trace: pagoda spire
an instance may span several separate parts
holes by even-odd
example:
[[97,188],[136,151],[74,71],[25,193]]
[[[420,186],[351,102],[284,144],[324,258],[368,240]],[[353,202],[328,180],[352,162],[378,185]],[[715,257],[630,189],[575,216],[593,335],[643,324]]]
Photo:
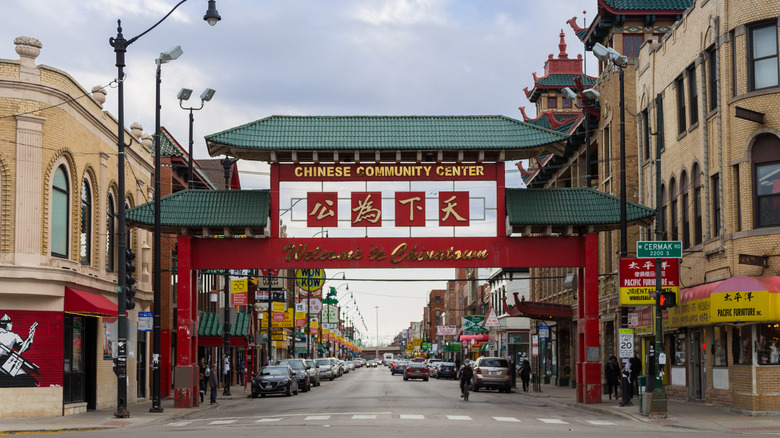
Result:
[[561,29],[560,34],[560,41],[558,45],[560,52],[558,56],[558,59],[568,59],[568,54],[566,53],[566,49],[567,45],[565,41],[565,35],[563,31],[563,29]]

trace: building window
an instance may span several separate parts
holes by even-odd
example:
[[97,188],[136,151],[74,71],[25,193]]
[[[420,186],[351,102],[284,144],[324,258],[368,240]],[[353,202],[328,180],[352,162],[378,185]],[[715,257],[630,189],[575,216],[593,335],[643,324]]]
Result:
[[748,365],[752,364],[752,352],[753,346],[752,325],[748,325],[746,326],[737,326],[732,329],[732,347],[733,363],[739,365]]
[[689,90],[688,97],[689,95],[689,101],[690,123],[692,126],[698,122],[698,94],[695,64],[688,67],[687,71]]
[[689,206],[689,190],[690,188],[687,175],[684,171],[680,179],[680,192],[682,197],[682,201],[680,206],[682,215],[682,247],[686,248],[690,247],[690,229]]
[[720,200],[720,195],[721,191],[720,186],[720,178],[719,173],[712,176],[712,182],[712,191],[711,189],[712,197],[711,203],[713,206],[713,236],[719,236],[721,231],[722,211]]
[[64,403],[72,403],[85,401],[85,391],[86,387],[85,374],[86,368],[84,347],[88,345],[85,338],[85,317],[66,314],[64,318],[65,334],[64,332],[63,371],[63,398]]
[[684,88],[684,80],[683,76],[679,76],[675,81],[677,102],[678,124],[678,134],[683,134],[686,130],[686,106]]
[[649,111],[646,109],[641,112],[640,118],[641,116],[642,136],[643,146],[642,150],[643,150],[645,160],[650,159],[650,149],[651,151],[650,142],[651,137],[650,132]]
[[576,105],[578,108],[582,108],[584,104],[583,101],[584,100],[580,97],[577,97],[576,104]]
[[83,265],[89,265],[91,261],[90,253],[91,251],[91,226],[92,212],[91,191],[87,179],[84,179],[82,184],[81,193],[81,205],[80,228],[80,260]]
[[442,324],[441,317],[441,310],[437,309],[435,311],[435,321],[436,325],[440,325]]
[[719,91],[717,86],[718,74],[718,60],[717,55],[718,53],[714,45],[711,48],[707,50],[707,56],[709,99],[709,110],[712,111],[718,107],[718,97]]
[[754,26],[749,29],[748,71],[749,75],[749,88],[751,91],[770,87],[777,86],[780,80],[778,69],[778,58],[777,23],[773,23]]
[[694,222],[694,245],[701,244],[703,240],[702,215],[702,202],[701,198],[702,194],[702,188],[700,170],[697,162],[693,167],[692,173],[694,191],[693,196]]
[[727,353],[727,332],[725,326],[715,326],[713,330],[712,355],[713,355],[713,365],[717,367],[724,367],[728,366]]
[[671,240],[674,241],[680,240],[678,238],[678,232],[677,207],[678,196],[676,182],[673,178],[670,183],[670,197],[671,201],[670,206],[670,219]]
[[571,99],[567,98],[563,97],[565,98],[562,98],[562,108],[570,108],[572,107],[572,103]]
[[678,332],[673,335],[673,347],[674,349],[672,359],[672,365],[678,366],[682,366],[686,364],[687,355],[686,354],[686,334],[683,332]]
[[437,304],[441,304],[441,296],[435,296],[434,299],[434,303]]
[[69,221],[69,185],[64,166],[60,166],[55,170],[52,186],[51,238],[51,252],[52,256],[67,258],[69,241],[68,237]]
[[548,97],[547,100],[547,104],[548,108],[557,108],[557,98],[555,97]]
[[755,187],[754,191],[756,199],[756,227],[780,226],[780,139],[772,134],[762,134],[756,138],[752,151],[752,159],[755,171]]
[[773,364],[774,365],[780,364],[780,328],[777,324],[771,323],[773,324],[761,324],[757,325],[758,336],[757,353],[758,364],[763,365]]
[[623,54],[628,57],[638,57],[639,55],[640,49],[643,42],[644,36],[643,34],[623,34]]
[[116,259],[115,254],[116,222],[114,200],[113,194],[109,192],[106,211],[106,272],[115,272],[115,265]]

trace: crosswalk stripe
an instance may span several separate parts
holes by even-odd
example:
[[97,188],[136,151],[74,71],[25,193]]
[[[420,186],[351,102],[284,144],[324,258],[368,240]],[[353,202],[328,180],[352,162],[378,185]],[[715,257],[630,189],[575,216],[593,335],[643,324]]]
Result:
[[168,424],[168,426],[177,427],[181,426],[185,426],[193,422],[189,421],[179,421],[181,422],[176,422]]
[[558,419],[554,419],[538,418],[538,420],[548,424],[568,424],[568,423],[562,420]]
[[257,423],[266,422],[274,422],[279,421],[282,419],[280,418],[266,418],[262,419],[256,420]]
[[422,420],[424,419],[424,415],[407,414],[403,414],[399,416],[401,419],[410,420]]
[[495,420],[503,422],[520,422],[520,420],[514,417],[493,417]]
[[329,415],[324,415],[320,416],[308,416],[304,418],[304,421],[326,420],[330,419],[330,417]]
[[463,420],[468,421],[472,420],[472,418],[468,416],[446,415],[449,420]]
[[353,419],[376,419],[376,415],[360,415],[356,414],[351,417]]
[[238,420],[216,420],[211,422],[208,424],[215,425],[223,425],[235,423]]
[[615,423],[609,421],[599,420],[585,420],[589,423],[595,425],[615,425]]

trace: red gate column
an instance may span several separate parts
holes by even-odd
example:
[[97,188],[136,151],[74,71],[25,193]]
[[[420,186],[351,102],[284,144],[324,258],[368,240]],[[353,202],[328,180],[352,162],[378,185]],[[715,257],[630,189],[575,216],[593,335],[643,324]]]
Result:
[[193,348],[193,335],[195,324],[197,308],[197,301],[193,301],[192,288],[191,253],[191,236],[178,236],[178,267],[177,298],[178,309],[177,334],[177,357],[174,378],[175,387],[174,394],[174,407],[181,408],[188,408],[195,407],[198,402],[198,370],[195,356],[197,350]]
[[578,297],[579,301],[578,310],[578,339],[577,388],[577,401],[587,403],[601,403],[601,372],[599,330],[598,275],[598,234],[586,234],[584,238],[582,267],[578,279]]

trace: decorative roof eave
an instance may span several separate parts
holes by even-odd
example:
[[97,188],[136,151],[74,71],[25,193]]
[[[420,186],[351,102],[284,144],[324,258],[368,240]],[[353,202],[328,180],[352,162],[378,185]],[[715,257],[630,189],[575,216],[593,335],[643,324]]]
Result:
[[514,292],[514,306],[507,305],[506,297],[502,298],[503,307],[506,313],[512,316],[523,316],[534,319],[546,320],[567,319],[571,319],[573,315],[573,311],[571,306],[567,305],[539,302],[527,302],[524,298],[518,301],[518,292]]
[[[626,21],[627,17],[639,17],[644,16],[646,22],[650,21],[654,22],[661,18],[674,18],[674,21],[681,19],[684,12],[687,8],[681,9],[620,9],[611,7],[603,0],[598,0],[598,12],[589,26],[586,30],[576,25],[576,17],[566,22],[573,28],[578,37],[585,45],[586,50],[591,50],[594,44],[603,41],[603,37],[607,35],[610,29]],[[692,6],[694,0],[689,0]]]

